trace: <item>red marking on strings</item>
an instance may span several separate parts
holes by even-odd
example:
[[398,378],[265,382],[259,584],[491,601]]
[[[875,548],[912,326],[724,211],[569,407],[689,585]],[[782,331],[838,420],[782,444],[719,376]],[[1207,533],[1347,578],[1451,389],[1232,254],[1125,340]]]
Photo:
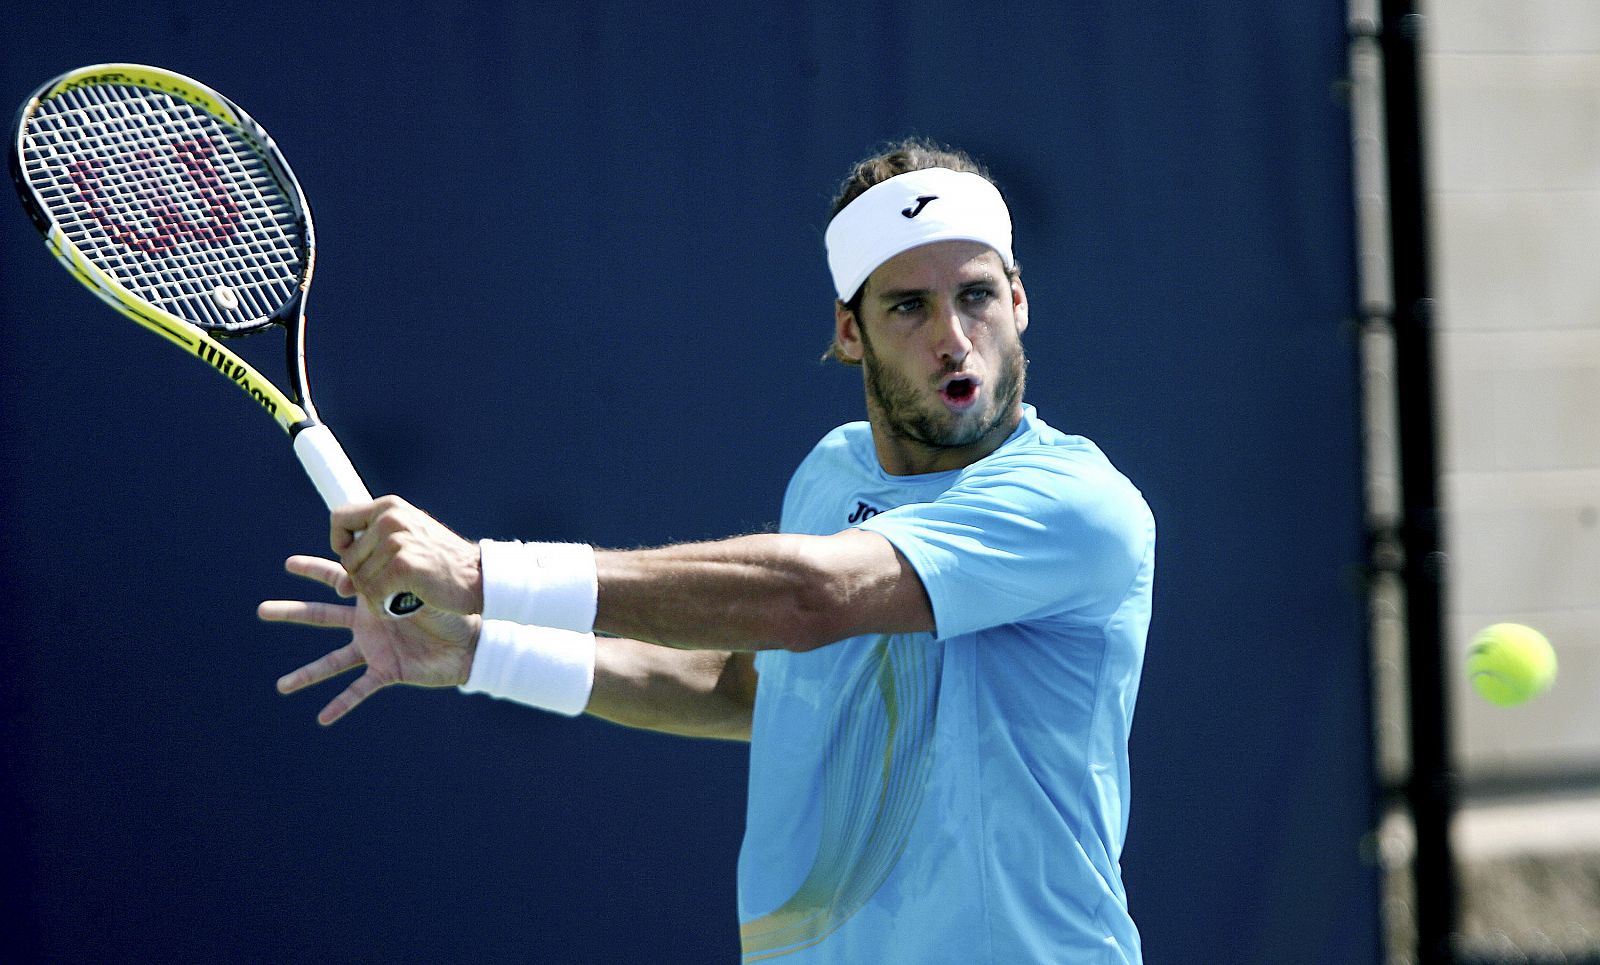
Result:
[[170,150],[186,171],[196,197],[204,210],[204,219],[189,218],[174,192],[175,185],[166,184],[155,151],[137,150],[122,173],[129,184],[111,190],[134,191],[136,201],[154,227],[147,230],[126,223],[117,215],[129,211],[132,205],[107,203],[107,188],[102,184],[106,162],[102,159],[81,160],[67,166],[68,174],[93,216],[116,243],[152,256],[187,242],[219,246],[233,237],[240,228],[240,209],[210,161],[216,150],[208,140],[200,139],[170,143]]

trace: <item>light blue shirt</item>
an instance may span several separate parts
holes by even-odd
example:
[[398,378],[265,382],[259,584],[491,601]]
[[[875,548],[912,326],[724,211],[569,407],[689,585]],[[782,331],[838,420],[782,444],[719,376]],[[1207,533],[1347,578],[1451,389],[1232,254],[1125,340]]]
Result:
[[797,470],[785,495],[783,531],[827,535],[854,526],[884,535],[916,569],[932,602],[936,632],[855,637],[805,653],[766,650],[755,657],[760,678],[754,715],[747,828],[739,863],[739,902],[744,961],[893,964],[1139,963],[1141,943],[1127,907],[1119,863],[1129,812],[1127,747],[1150,614],[1154,569],[1154,521],[1142,496],[1090,441],[1053,430],[1027,406],[1020,427],[996,452],[963,469],[916,476],[889,476],[878,464],[868,423],[852,423],[827,434]]

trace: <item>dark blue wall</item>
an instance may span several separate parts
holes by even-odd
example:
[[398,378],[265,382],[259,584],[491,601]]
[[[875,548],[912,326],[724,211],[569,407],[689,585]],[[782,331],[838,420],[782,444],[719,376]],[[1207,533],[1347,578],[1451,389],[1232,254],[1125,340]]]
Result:
[[[388,4],[384,14],[332,4],[92,4],[24,7],[0,42],[0,95],[16,103],[54,73],[95,61],[153,62],[196,76],[239,101],[275,134],[312,198],[322,247],[311,309],[318,402],[375,491],[399,491],[464,533],[635,545],[727,535],[771,524],[788,471],[822,431],[861,412],[858,375],[816,361],[829,336],[831,297],[820,242],[829,195],[848,164],[883,139],[916,132],[965,146],[989,163],[1011,199],[1032,307],[1030,400],[1056,425],[1094,437],[1147,493],[1162,527],[1158,605],[1134,738],[1135,798],[1125,869],[1149,962],[1378,962],[1378,880],[1359,849],[1374,816],[1362,599],[1353,578],[1361,547],[1348,120],[1335,88],[1344,70],[1343,3],[1254,0],[1154,5],[774,2],[770,4]],[[278,569],[282,556],[325,546],[324,512],[279,432],[222,380],[99,306],[51,262],[15,204],[0,223],[0,403],[7,613],[0,707],[13,946],[50,961],[207,960],[731,961],[737,949],[732,872],[742,824],[744,761],[739,746],[679,741],[443,693],[391,690],[326,732],[312,718],[332,689],[280,698],[274,679],[336,641],[331,634],[258,625],[255,601],[306,590]]]

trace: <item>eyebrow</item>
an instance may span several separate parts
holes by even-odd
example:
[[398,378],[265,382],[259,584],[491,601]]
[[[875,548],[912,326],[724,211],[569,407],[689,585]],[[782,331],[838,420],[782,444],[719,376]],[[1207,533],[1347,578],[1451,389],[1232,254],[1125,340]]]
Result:
[[[874,298],[883,302],[895,302],[909,298],[922,296],[927,294],[932,290],[927,288],[905,288],[884,291],[876,294]],[[983,285],[996,285],[997,281],[992,273],[986,270],[980,276],[961,283],[959,289],[964,290]]]
[[879,293],[874,297],[881,302],[897,302],[908,298],[926,295],[929,289],[918,289],[908,288],[885,291]]

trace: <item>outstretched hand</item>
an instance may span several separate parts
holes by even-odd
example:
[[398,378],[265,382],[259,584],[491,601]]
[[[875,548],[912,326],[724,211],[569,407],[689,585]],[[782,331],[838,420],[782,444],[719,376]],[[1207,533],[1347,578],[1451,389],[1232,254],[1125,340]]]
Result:
[[[280,678],[276,688],[286,695],[361,666],[366,671],[321,710],[318,723],[331,725],[379,689],[396,684],[435,687],[457,686],[468,679],[480,627],[479,618],[445,612],[428,605],[408,620],[385,618],[363,602],[355,606],[311,601],[268,600],[258,606],[258,615],[262,620],[350,630],[353,635],[351,642]],[[339,562],[310,556],[290,556],[285,565],[287,572],[320,582],[347,598],[356,595],[349,576]]]

